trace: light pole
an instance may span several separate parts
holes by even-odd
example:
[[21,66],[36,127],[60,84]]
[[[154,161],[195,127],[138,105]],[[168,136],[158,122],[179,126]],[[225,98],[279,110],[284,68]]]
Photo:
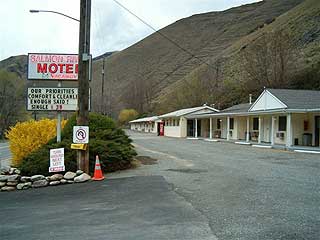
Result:
[[47,13],[51,13],[60,15],[71,19],[75,21],[79,22],[81,21],[77,19],[70,16],[56,11],[46,10],[37,10],[33,9],[28,11],[31,13],[40,13],[42,12]]
[[[66,17],[75,21],[80,22],[79,33],[78,71],[78,108],[79,110],[77,118],[77,125],[84,126],[88,126],[89,124],[89,69],[91,61],[90,58],[90,35],[91,13],[91,0],[81,0],[80,5],[80,20],[59,12],[48,10],[30,10],[30,13],[39,13],[41,12],[57,14]],[[89,151],[88,146],[85,151],[78,150],[77,157],[77,164],[78,168],[89,174]]]

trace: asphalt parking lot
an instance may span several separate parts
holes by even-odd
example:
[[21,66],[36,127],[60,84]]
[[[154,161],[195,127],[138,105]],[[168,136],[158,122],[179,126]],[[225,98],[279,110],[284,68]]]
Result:
[[227,143],[217,143],[193,140],[168,138],[128,131],[139,154],[140,166],[134,169],[108,174],[105,181],[74,185],[67,185],[20,192],[0,193],[1,216],[0,221],[0,239],[122,239],[173,239],[214,239],[269,240],[278,239],[285,240],[320,239],[320,155],[296,153],[277,150],[261,149]]
[[158,239],[185,239],[190,240],[194,239],[215,240],[205,217],[181,197],[172,191],[172,187],[161,176],[146,176],[109,180],[73,185],[69,185],[4,193],[0,193],[1,216],[0,221],[0,239],[5,240],[47,239],[88,240],[99,240],[103,239],[120,240],[137,239],[141,240]]
[[114,178],[126,176],[163,175],[167,182],[174,186],[174,191],[181,196],[208,219],[212,232],[220,239],[286,239],[290,240],[297,239],[320,239],[320,155],[298,153],[267,149],[259,149],[248,146],[242,146],[230,143],[217,143],[193,140],[159,137],[149,134],[129,132],[140,155],[148,156],[158,160],[156,164],[146,165],[134,170],[130,170],[119,174],[114,174]]

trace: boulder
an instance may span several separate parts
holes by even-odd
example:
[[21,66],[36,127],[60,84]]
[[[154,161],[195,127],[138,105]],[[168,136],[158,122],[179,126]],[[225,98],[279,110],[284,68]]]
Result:
[[51,186],[55,186],[60,184],[60,181],[52,181],[48,184]]
[[24,184],[23,188],[24,190],[32,187],[32,182],[27,182],[25,183]]
[[83,173],[81,175],[74,178],[74,182],[79,183],[85,182],[91,179],[91,176],[87,175],[89,174]]
[[68,171],[66,174],[65,172],[64,179],[69,180],[73,180],[74,178],[75,176],[76,178],[76,173]]
[[18,183],[18,181],[8,181],[6,185],[9,186],[16,186]]
[[9,175],[0,175],[0,182],[6,182],[8,179]]
[[43,180],[38,180],[33,182],[32,185],[33,189],[34,188],[46,187],[48,185],[48,181],[45,179],[41,179]]
[[12,191],[16,190],[16,188],[12,186],[5,186],[1,188],[1,191]]
[[22,190],[25,184],[26,183],[21,183],[17,184],[16,188],[18,189],[16,190]]
[[45,176],[41,175],[35,175],[31,177],[31,181],[33,182],[41,180],[45,180]]
[[24,183],[29,182],[31,181],[31,177],[26,176],[22,176],[20,180],[20,181]]
[[19,181],[21,177],[20,175],[16,174],[14,175],[9,175],[7,179],[8,183],[9,182]]
[[17,168],[11,168],[9,169],[9,173],[10,175],[14,174],[14,173],[16,169]]
[[67,180],[68,185],[69,184],[73,184],[75,182],[72,180]]
[[20,175],[21,173],[22,172],[18,169],[15,169],[14,172],[14,174],[16,174]]
[[2,167],[0,171],[0,174],[4,175],[9,174],[10,168],[11,167],[6,166],[4,167]]
[[63,179],[64,176],[61,174],[55,174],[49,177],[50,181],[58,181],[62,179]]
[[61,179],[60,182],[62,184],[66,184],[67,182],[67,180],[65,179]]
[[6,185],[6,182],[0,182],[0,188]]
[[82,170],[77,170],[76,173],[77,176],[79,176],[84,173]]

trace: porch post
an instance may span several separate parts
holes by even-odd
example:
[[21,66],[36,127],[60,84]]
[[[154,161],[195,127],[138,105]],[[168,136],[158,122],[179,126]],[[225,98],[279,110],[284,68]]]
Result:
[[210,123],[208,124],[210,124],[209,129],[210,133],[209,131],[209,138],[212,139],[212,118],[210,118]]
[[276,120],[274,116],[271,116],[271,137],[270,135],[271,141],[271,142],[272,147],[275,143],[274,139],[275,131],[275,120]]
[[293,114],[289,113],[287,115],[287,132],[286,145],[287,147],[291,147],[292,145],[292,115]]
[[230,118],[228,115],[227,120],[227,141],[231,140],[230,139]]
[[195,138],[199,137],[198,136],[198,132],[196,131],[198,131],[197,126],[197,119],[195,119]]
[[250,138],[250,116],[247,116],[247,125],[246,138],[246,142],[249,142]]
[[262,121],[261,116],[259,116],[258,123],[259,124],[258,129],[258,143],[261,144],[262,134],[262,129],[261,125]]

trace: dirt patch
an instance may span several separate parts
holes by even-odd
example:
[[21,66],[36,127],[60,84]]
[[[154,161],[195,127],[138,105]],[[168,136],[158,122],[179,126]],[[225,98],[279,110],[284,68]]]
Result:
[[145,165],[153,165],[157,164],[157,159],[152,158],[147,156],[138,156],[134,158],[142,164]]

